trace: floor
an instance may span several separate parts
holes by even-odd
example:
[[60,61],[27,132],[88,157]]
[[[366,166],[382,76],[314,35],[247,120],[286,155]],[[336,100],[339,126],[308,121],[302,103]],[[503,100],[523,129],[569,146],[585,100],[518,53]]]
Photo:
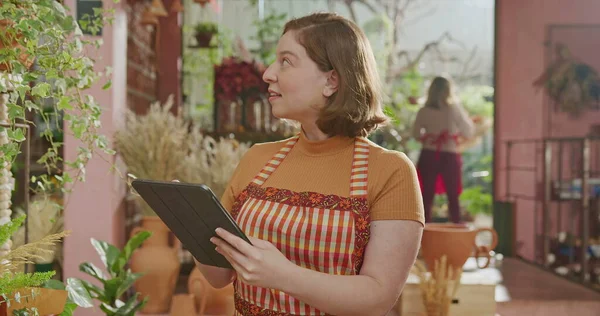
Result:
[[502,276],[501,282],[496,288],[497,313],[501,316],[514,316],[518,315],[537,316],[571,315],[582,316],[600,316],[600,293],[587,288],[557,276],[517,259],[507,258],[497,267]]

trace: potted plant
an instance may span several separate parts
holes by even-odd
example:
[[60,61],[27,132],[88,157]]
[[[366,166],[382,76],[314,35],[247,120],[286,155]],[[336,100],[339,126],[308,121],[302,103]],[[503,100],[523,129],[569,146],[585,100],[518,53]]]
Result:
[[[63,290],[47,289],[40,287],[54,276],[55,271],[26,273],[20,272],[23,265],[32,263],[34,259],[44,254],[53,252],[49,247],[54,245],[69,234],[64,231],[56,234],[49,235],[37,241],[25,244],[0,254],[0,300],[0,315],[29,315],[24,312],[29,312],[43,315],[58,314],[62,313],[67,299],[67,292]],[[4,244],[19,228],[25,220],[25,214],[0,226],[0,244]]]
[[[65,5],[55,0],[0,0],[0,15],[3,21],[0,25],[0,65],[0,91],[2,104],[7,111],[0,110],[5,116],[0,119],[11,126],[0,129],[6,133],[5,141],[0,144],[3,154],[0,158],[0,164],[11,164],[19,153],[19,146],[25,139],[24,131],[15,124],[19,122],[28,122],[26,113],[31,111],[39,122],[51,123],[58,112],[62,116],[56,126],[66,126],[81,143],[79,153],[75,159],[65,162],[60,154],[63,143],[56,137],[58,131],[44,130],[40,135],[48,141],[47,152],[37,161],[46,168],[47,173],[33,180],[38,192],[44,192],[52,174],[60,174],[58,188],[65,188],[65,184],[84,179],[86,164],[98,150],[108,154],[115,153],[108,146],[107,138],[99,132],[102,107],[85,91],[95,85],[107,73],[94,68],[95,61],[82,52],[102,44],[98,38],[84,36],[83,30],[93,34],[105,24],[110,22],[112,17],[103,10],[97,10],[92,17],[84,16],[79,24]],[[104,89],[110,88],[110,79],[104,85]]]
[[209,47],[211,41],[213,37],[218,31],[218,25],[214,23],[210,22],[202,22],[197,24],[194,28],[195,34],[194,33],[197,43],[198,47]]
[[[57,126],[65,125],[80,142],[77,158],[64,162],[61,152],[62,141],[56,139],[56,134],[44,131],[42,135],[50,144],[47,151],[38,162],[46,168],[47,174],[32,178],[36,192],[45,192],[51,183],[50,175],[58,174],[58,187],[66,192],[65,184],[84,179],[86,164],[97,150],[110,154],[115,153],[108,147],[106,138],[99,133],[102,108],[86,90],[94,86],[105,73],[96,71],[94,60],[85,54],[89,46],[101,46],[101,40],[93,37],[84,37],[82,29],[93,34],[112,18],[103,10],[96,10],[93,17],[85,16],[79,24],[65,5],[55,0],[0,0],[0,120],[7,125],[0,128],[0,165],[10,168],[20,151],[21,144],[26,138],[25,130],[16,123],[27,122],[26,112],[32,112],[44,122],[51,122],[55,112],[64,114]],[[27,273],[20,272],[20,266],[31,263],[43,253],[48,254],[56,243],[68,233],[64,232],[48,235],[37,241],[14,248],[10,239],[23,222],[24,216],[13,218],[10,208],[11,187],[4,184],[10,183],[11,173],[4,171],[1,176],[0,213],[0,315],[23,315],[52,314],[71,315],[66,309],[75,294],[75,301],[87,292],[75,279],[63,289],[47,288],[42,287],[54,275],[55,271]],[[103,85],[104,90],[110,88],[110,80]]]

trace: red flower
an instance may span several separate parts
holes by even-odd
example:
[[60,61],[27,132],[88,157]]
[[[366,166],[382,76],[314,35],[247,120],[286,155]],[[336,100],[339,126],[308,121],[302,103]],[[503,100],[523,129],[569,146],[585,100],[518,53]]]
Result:
[[262,79],[262,72],[257,65],[243,61],[238,60],[234,58],[225,58],[220,65],[215,66],[215,73],[214,90],[217,101],[235,101],[239,98],[245,99],[251,97],[267,93],[268,85]]

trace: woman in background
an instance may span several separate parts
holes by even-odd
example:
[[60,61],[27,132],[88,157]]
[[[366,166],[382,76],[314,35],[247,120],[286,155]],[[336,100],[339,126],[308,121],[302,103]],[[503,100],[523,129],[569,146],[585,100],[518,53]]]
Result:
[[416,116],[413,127],[413,136],[422,143],[422,150],[417,164],[417,168],[423,199],[426,222],[430,222],[432,216],[431,212],[435,193],[446,193],[448,198],[449,220],[454,223],[460,223],[460,215],[459,196],[462,190],[462,182],[461,175],[462,163],[458,145],[461,138],[469,139],[474,135],[474,125],[467,113],[455,100],[450,81],[442,77],[435,77],[429,88],[427,100]]

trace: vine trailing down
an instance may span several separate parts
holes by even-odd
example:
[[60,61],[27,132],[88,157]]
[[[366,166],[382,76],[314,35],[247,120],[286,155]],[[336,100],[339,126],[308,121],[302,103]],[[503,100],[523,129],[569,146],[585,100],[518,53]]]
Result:
[[[11,177],[10,168],[21,151],[21,144],[27,137],[22,123],[35,124],[27,120],[32,114],[35,118],[42,137],[51,145],[37,162],[46,167],[46,175],[31,179],[35,186],[35,191],[45,191],[57,186],[66,192],[66,184],[85,180],[85,166],[95,153],[102,153],[111,155],[115,152],[108,147],[107,138],[100,133],[102,108],[87,90],[98,84],[103,85],[103,89],[110,89],[110,67],[100,72],[94,68],[95,60],[88,54],[102,44],[101,38],[93,36],[84,36],[83,31],[95,35],[106,24],[111,24],[114,10],[105,4],[108,9],[96,10],[93,15],[85,15],[77,22],[67,7],[55,0],[0,0],[0,124],[0,162],[2,198],[13,193],[7,179]],[[30,287],[38,287],[50,279],[54,272],[21,273],[19,267],[34,260],[37,253],[60,241],[69,232],[63,232],[49,235],[37,241],[11,249],[10,238],[25,219],[24,215],[11,220],[10,202],[2,199],[0,213],[0,305],[8,306],[11,302],[21,300],[21,290]],[[58,131],[63,132],[63,123],[65,132],[72,134],[79,142],[77,158],[66,162],[61,156],[62,139],[56,136]],[[92,305],[74,302],[79,306]],[[52,126],[52,128],[40,128],[40,126]],[[62,315],[71,315],[65,310]],[[84,286],[75,286],[78,290]],[[56,174],[52,179],[49,174]]]
[[[20,122],[33,123],[26,120],[26,112],[31,111],[46,126],[53,126],[41,131],[41,136],[49,142],[50,147],[37,162],[45,166],[47,174],[58,174],[59,187],[66,191],[65,184],[85,180],[85,167],[87,163],[98,150],[111,155],[115,152],[108,147],[107,137],[100,134],[102,108],[86,90],[97,84],[104,76],[103,89],[109,89],[111,85],[110,78],[111,68],[99,72],[94,68],[95,60],[89,54],[92,48],[99,48],[103,41],[97,37],[84,36],[83,30],[94,35],[106,24],[112,23],[113,9],[96,10],[94,15],[84,15],[78,24],[69,8],[54,0],[0,0],[0,75],[0,93],[5,97],[8,117],[4,123],[10,127],[0,127],[0,131],[7,133],[9,141],[0,145],[0,165],[12,164],[20,152],[20,146],[26,137],[22,128],[15,125]],[[64,161],[61,155],[62,141],[53,137],[58,129],[62,132],[59,116],[66,127],[64,131],[71,134],[80,141],[77,157],[71,161]],[[37,190],[43,190],[53,185],[49,176],[46,175],[32,179]]]

